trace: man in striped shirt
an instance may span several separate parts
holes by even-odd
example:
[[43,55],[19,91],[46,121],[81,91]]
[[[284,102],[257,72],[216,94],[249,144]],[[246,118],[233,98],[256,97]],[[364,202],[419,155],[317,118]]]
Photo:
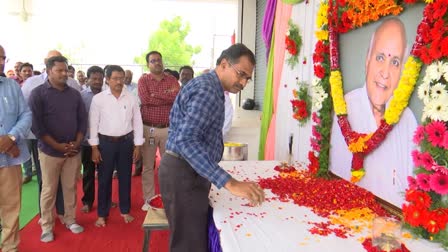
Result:
[[264,200],[264,193],[260,186],[253,182],[241,182],[231,177],[231,175],[218,165],[222,157],[223,149],[223,135],[222,131],[225,111],[224,106],[225,101],[224,92],[238,93],[247,85],[251,78],[255,62],[254,53],[242,44],[236,44],[223,51],[217,62],[215,70],[189,81],[182,89],[176,99],[170,114],[170,123],[168,139],[166,145],[166,151],[162,158],[159,170],[159,177],[162,197],[170,229],[170,251],[208,251],[207,225],[209,201],[208,196],[211,182],[219,188],[224,187],[235,195],[248,199],[252,205],[260,205]]

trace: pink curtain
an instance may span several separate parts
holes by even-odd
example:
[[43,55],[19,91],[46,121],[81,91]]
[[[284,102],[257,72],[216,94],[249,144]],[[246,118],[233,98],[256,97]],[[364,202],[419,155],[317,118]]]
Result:
[[288,4],[284,4],[283,1],[277,1],[277,6],[275,15],[274,28],[275,35],[274,48],[274,65],[273,88],[273,104],[274,108],[266,140],[265,149],[265,154],[264,156],[265,160],[273,160],[275,157],[275,143],[276,121],[277,103],[282,71],[283,69],[285,54],[285,36],[288,29],[288,22],[291,16],[292,6],[294,5]]

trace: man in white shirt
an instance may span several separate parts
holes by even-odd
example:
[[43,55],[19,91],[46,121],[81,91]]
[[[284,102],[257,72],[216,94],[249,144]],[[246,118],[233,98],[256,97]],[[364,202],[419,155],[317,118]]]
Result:
[[[347,105],[348,119],[353,130],[359,133],[374,133],[384,117],[384,113],[398,84],[405,59],[406,38],[404,26],[398,18],[391,18],[385,20],[376,30],[373,35],[366,60],[366,76],[365,85],[348,93],[345,97]],[[412,137],[417,125],[416,120],[410,109],[406,107],[399,121],[378,147],[365,157],[364,163],[365,175],[358,184],[383,199],[399,207],[404,203],[404,192],[407,186],[407,176],[412,175],[413,166],[411,152],[415,146],[412,142]],[[330,169],[337,175],[347,180],[351,177],[351,166],[352,154],[349,150],[342,134],[336,118],[333,119],[330,155]]]
[[144,141],[143,134],[143,124],[140,111],[136,97],[127,91],[124,87],[124,80],[125,72],[120,66],[112,65],[106,69],[106,78],[110,88],[94,96],[91,105],[89,115],[90,136],[89,143],[92,147],[92,161],[98,165],[98,218],[95,225],[99,227],[105,227],[111,206],[112,175],[115,166],[118,170],[119,192],[119,206],[121,214],[126,224],[135,219],[129,214],[130,210],[131,171],[133,162],[135,163],[140,157],[140,148]]
[[133,72],[130,70],[126,70],[125,73],[125,84],[128,92],[131,93],[137,88],[137,84],[133,82],[132,83],[133,77]]

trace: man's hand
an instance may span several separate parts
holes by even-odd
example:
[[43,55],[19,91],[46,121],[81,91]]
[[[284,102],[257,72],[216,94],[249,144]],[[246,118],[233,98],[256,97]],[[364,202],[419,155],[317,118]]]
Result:
[[100,152],[98,148],[98,146],[92,146],[92,160],[97,166],[102,160],[102,158]]
[[232,193],[233,195],[245,198],[249,200],[252,206],[254,206],[261,205],[265,198],[265,195],[263,190],[257,183],[253,182],[241,182],[231,178],[225,185],[224,187]]
[[15,158],[19,156],[20,154],[20,150],[16,144],[15,144],[13,145],[12,145],[10,149],[7,151],[6,152],[10,157]]
[[133,163],[135,163],[139,160],[140,160],[141,157],[141,153],[140,146],[135,146],[133,153]]
[[70,157],[72,157],[79,153],[79,151],[80,143],[76,141],[72,142],[69,142],[68,147],[68,149],[64,155]]
[[3,135],[1,136],[0,137],[0,153],[5,153],[14,145],[15,145],[14,141],[12,141],[8,135]]

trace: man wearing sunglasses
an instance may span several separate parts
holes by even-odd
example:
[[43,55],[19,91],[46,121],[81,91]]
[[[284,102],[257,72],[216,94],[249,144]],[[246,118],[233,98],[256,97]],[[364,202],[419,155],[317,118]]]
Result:
[[223,149],[223,137],[222,130],[224,122],[225,106],[225,99],[224,92],[238,93],[247,85],[251,78],[255,63],[254,53],[242,44],[236,44],[223,51],[217,62],[215,69],[192,80],[183,86],[175,101],[170,114],[170,123],[168,139],[166,145],[166,151],[162,158],[159,170],[160,187],[163,201],[170,228],[170,252],[183,251],[208,251],[207,240],[208,242],[207,227],[209,200],[208,196],[212,182],[217,188],[225,188],[235,195],[248,199],[253,206],[260,205],[264,200],[264,193],[260,186],[253,182],[242,182],[235,179],[227,172],[218,165],[222,157]]

